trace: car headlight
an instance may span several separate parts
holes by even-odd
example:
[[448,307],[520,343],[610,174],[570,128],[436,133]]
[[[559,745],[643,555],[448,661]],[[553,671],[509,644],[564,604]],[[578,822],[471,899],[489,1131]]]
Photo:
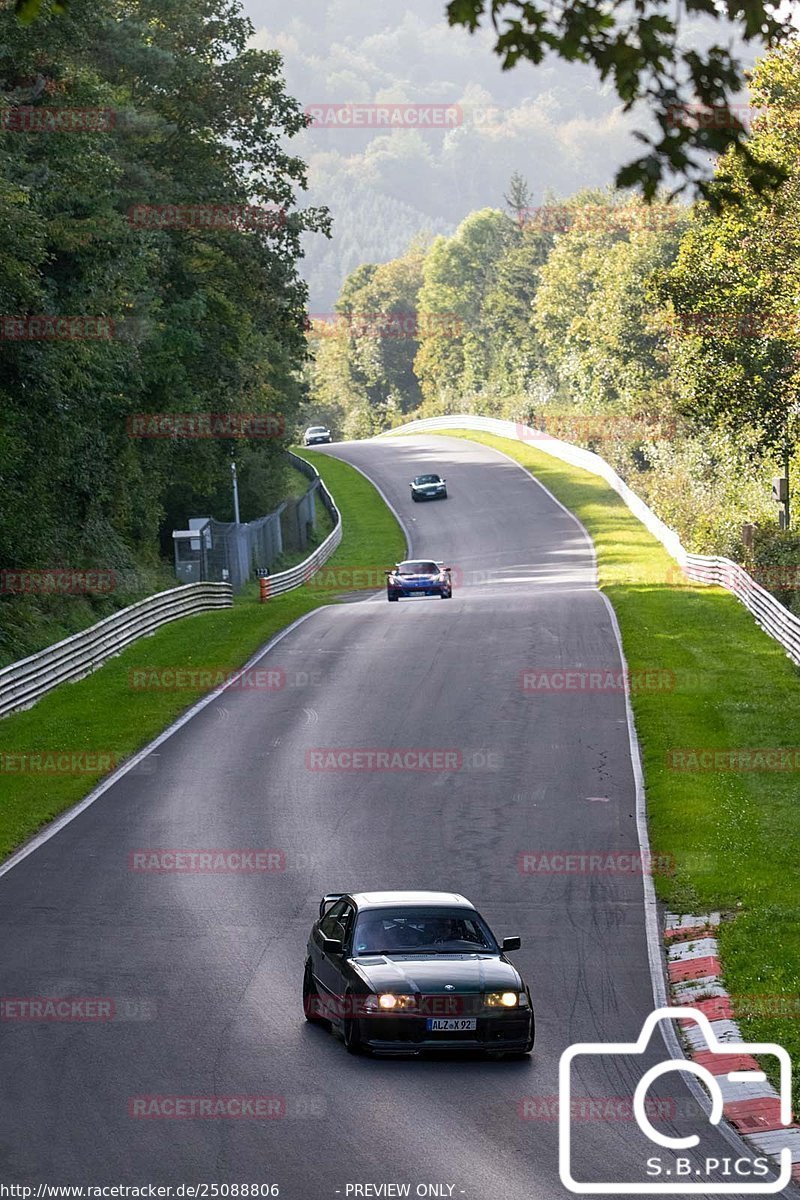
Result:
[[527,1005],[527,999],[524,994],[519,993],[515,991],[504,991],[500,992],[488,993],[485,998],[486,1005],[490,1007],[501,1007],[505,1008],[522,1007]]
[[378,1004],[381,1010],[386,1011],[406,1011],[416,1008],[416,997],[411,995],[388,993],[383,993],[378,995]]

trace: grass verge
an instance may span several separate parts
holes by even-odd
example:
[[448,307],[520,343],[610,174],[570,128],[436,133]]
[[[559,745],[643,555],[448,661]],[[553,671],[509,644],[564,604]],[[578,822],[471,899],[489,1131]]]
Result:
[[[727,987],[742,1018],[741,1023],[746,1039],[779,1042],[800,1063],[800,871],[800,818],[798,814],[798,769],[704,770],[678,768],[673,752],[696,748],[726,751],[799,747],[800,673],[777,643],[760,630],[746,609],[726,591],[681,581],[674,561],[604,480],[552,458],[534,447],[491,435],[440,430],[448,436],[467,437],[506,453],[532,472],[584,524],[596,544],[600,584],[616,610],[632,681],[632,703],[642,752],[652,850],[674,859],[675,873],[655,878],[658,896],[676,912],[723,911],[736,919],[724,922],[719,935]],[[674,688],[650,691],[635,685],[649,671],[671,672]],[[795,1078],[795,1111],[800,1111],[800,1081]]]
[[[343,519],[343,539],[321,580],[259,604],[257,585],[249,585],[231,608],[181,619],[132,645],[86,679],[59,687],[28,710],[0,720],[0,772],[5,778],[5,794],[0,810],[0,860],[41,827],[82,798],[108,771],[108,765],[78,773],[51,773],[23,768],[22,756],[62,753],[103,754],[117,764],[141,749],[212,686],[209,682],[177,691],[153,685],[159,671],[175,667],[230,672],[240,666],[273,635],[305,613],[335,600],[353,574],[368,564],[391,564],[403,555],[406,541],[395,519],[371,484],[355,468],[328,456],[304,450],[303,455],[315,465],[335,499]],[[147,671],[148,687],[137,686],[135,672]]]

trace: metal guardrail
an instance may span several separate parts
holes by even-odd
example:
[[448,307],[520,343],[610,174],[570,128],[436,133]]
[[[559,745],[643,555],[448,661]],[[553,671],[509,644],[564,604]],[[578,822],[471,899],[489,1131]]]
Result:
[[723,587],[737,597],[764,631],[781,644],[790,658],[800,666],[800,618],[788,610],[769,592],[754,580],[743,567],[726,557],[692,554],[684,548],[677,533],[666,525],[626,483],[607,462],[595,453],[560,440],[545,432],[520,423],[494,418],[459,414],[412,421],[377,436],[386,437],[414,431],[427,432],[449,428],[480,431],[535,445],[545,453],[603,478],[622,499],[633,513],[660,542],[692,581]]
[[330,557],[340,544],[342,537],[342,525],[341,516],[332,496],[328,491],[315,468],[310,463],[291,452],[288,452],[293,464],[306,475],[319,483],[317,492],[323,505],[334,521],[334,528],[325,540],[301,563],[285,571],[267,577],[267,594],[271,597],[287,591],[306,583]]
[[123,609],[93,625],[35,654],[0,669],[0,717],[33,704],[42,696],[63,682],[74,681],[84,677],[139,638],[153,632],[162,625],[185,616],[233,605],[232,590],[229,583],[206,582],[190,584],[156,594]]
[[[225,582],[200,582],[186,585],[154,595],[124,609],[42,651],[0,669],[0,717],[32,705],[42,696],[60,684],[84,677],[139,638],[153,632],[163,624],[195,613],[233,606],[232,584]],[[289,570],[268,577],[268,595],[277,595],[307,582],[335,551],[342,539],[341,515],[314,466],[290,452],[295,466],[319,485],[315,490],[334,522],[334,529],[307,559]]]

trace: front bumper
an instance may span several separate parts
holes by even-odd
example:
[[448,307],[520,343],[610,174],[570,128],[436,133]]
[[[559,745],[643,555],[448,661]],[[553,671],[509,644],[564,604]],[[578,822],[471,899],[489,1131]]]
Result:
[[320,437],[316,438],[305,439],[304,446],[309,446],[321,444],[330,444],[332,439],[329,437]]
[[420,587],[408,589],[394,587],[390,590],[395,594],[405,598],[418,595],[425,596],[440,596],[443,592],[447,593],[450,589],[443,585],[438,585],[430,587]]
[[436,492],[424,492],[416,489],[412,489],[414,496],[419,500],[429,500],[445,498],[446,494],[446,488],[436,489]]
[[477,1017],[476,1030],[457,1033],[433,1033],[427,1030],[425,1017],[409,1016],[394,1017],[380,1016],[358,1018],[359,1038],[364,1047],[378,1051],[398,1053],[423,1050],[472,1051],[500,1050],[513,1052],[529,1049],[534,1037],[534,1020],[532,1012],[523,1013],[518,1011],[512,1014],[481,1016]]

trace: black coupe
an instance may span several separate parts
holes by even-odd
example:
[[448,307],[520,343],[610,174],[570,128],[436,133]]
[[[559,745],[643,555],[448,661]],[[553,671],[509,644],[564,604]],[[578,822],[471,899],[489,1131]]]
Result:
[[505,954],[520,947],[519,936],[498,940],[469,900],[453,893],[403,891],[325,895],[309,938],[303,983],[303,1003],[307,1021],[327,1023],[340,1033],[351,1054],[364,1050],[408,1054],[427,1050],[480,1051],[528,1054],[534,1044],[534,1017],[529,989]]
[[439,475],[430,473],[416,476],[410,484],[412,500],[416,501],[433,499],[443,499],[447,498],[446,480]]

